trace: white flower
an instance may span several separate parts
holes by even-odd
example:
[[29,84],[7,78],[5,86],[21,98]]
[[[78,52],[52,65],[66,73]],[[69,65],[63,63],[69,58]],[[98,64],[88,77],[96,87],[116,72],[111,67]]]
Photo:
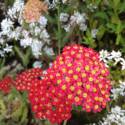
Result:
[[16,0],[14,3],[13,7],[9,9],[7,13],[9,16],[10,17],[12,18],[10,19],[16,19],[20,18],[21,15],[23,10],[24,5],[24,1],[22,0]]
[[39,27],[35,27],[33,34],[37,35],[36,36],[40,34],[41,30]]
[[69,0],[62,0],[63,3],[65,3]]
[[106,50],[101,50],[100,53],[100,60],[103,60],[106,66],[108,66],[109,62],[113,62],[113,64],[114,66],[118,64],[118,63],[121,64],[122,68],[123,71],[125,68],[125,59],[121,57],[123,56],[122,55],[120,51],[114,51],[114,50],[111,52],[110,53]]
[[25,49],[27,46],[31,46],[32,42],[32,38],[28,37],[25,38],[20,40],[20,45],[24,47]]
[[125,82],[123,81],[119,81],[120,84],[119,87],[111,89],[112,95],[111,93],[111,97],[115,100],[118,99],[119,96],[125,96]]
[[122,70],[125,70],[125,59],[122,58],[120,63],[122,67]]
[[74,12],[74,13],[70,18],[69,17],[69,15],[65,14],[65,13],[61,15],[60,16],[60,20],[62,20],[62,22],[66,22],[68,19],[69,18],[69,19],[69,21],[65,24],[62,25],[62,26],[66,31],[67,32],[68,32],[73,29],[78,25],[80,30],[82,31],[86,31],[87,27],[86,22],[87,17],[85,13],[82,13],[82,14],[78,12]]
[[76,23],[79,24],[87,22],[86,21],[87,16],[86,15],[85,13],[79,14],[81,13],[77,12],[73,15],[76,17]]
[[53,49],[46,46],[44,49],[45,53],[50,56],[53,56],[54,54],[54,53]]
[[100,54],[100,61],[103,61],[108,68],[108,64],[107,66],[108,62],[109,62],[107,58],[108,58],[110,54],[109,54],[107,50],[102,50],[98,53]]
[[4,57],[5,53],[4,51],[0,50],[0,57]]
[[0,38],[0,44],[3,44],[5,41],[3,38]]
[[12,46],[9,46],[7,43],[6,46],[3,50],[7,53],[11,52],[12,50]]
[[36,58],[40,57],[38,56],[42,54],[41,51],[43,44],[42,46],[42,42],[41,42],[36,39],[34,39],[31,45],[32,50],[33,54]]
[[121,107],[117,106],[115,106],[115,107],[111,109],[111,113],[110,111],[105,119],[104,117],[103,120],[99,122],[99,125],[113,125],[111,124],[120,125],[125,125],[125,110],[121,109]]
[[21,27],[17,27],[15,30],[10,33],[10,36],[7,36],[11,39],[19,40],[19,38],[20,38],[22,34],[21,35],[22,31]]
[[51,3],[50,0],[45,0],[45,1],[48,5],[49,10],[50,9],[52,9],[56,8],[56,6],[59,2],[59,0],[51,0]]
[[82,23],[78,26],[80,26],[80,30],[82,31],[86,31],[87,29],[87,25],[83,23]]
[[27,30],[23,30],[22,33],[22,35],[24,38],[29,37],[29,32]]
[[87,4],[87,8],[92,12],[93,12],[97,9],[97,5],[95,5],[91,3],[88,5]]
[[33,22],[29,24],[30,29],[34,29],[35,26],[37,26],[36,23]]
[[108,59],[119,58],[121,57],[121,53],[122,52],[118,51],[117,52],[113,50],[108,58]]
[[42,30],[40,34],[40,38],[45,42],[49,43],[50,41],[49,37],[50,39],[50,37],[47,31],[46,30],[45,28],[44,30]]
[[46,27],[47,23],[47,19],[43,16],[41,16],[39,20],[39,24],[40,23],[42,27]]
[[63,28],[64,28],[66,32],[70,32],[72,28],[70,24],[66,25],[64,25]]
[[91,33],[92,37],[92,38],[96,38],[97,33],[98,31],[98,29],[92,29]]
[[33,63],[33,67],[36,68],[41,68],[42,66],[42,62],[40,61],[36,61]]
[[2,34],[4,35],[8,35],[12,30],[14,26],[13,25],[14,23],[8,18],[4,18],[6,19],[2,20],[1,24]]
[[69,14],[65,13],[61,13],[60,16],[60,21],[63,22],[67,22],[69,17]]

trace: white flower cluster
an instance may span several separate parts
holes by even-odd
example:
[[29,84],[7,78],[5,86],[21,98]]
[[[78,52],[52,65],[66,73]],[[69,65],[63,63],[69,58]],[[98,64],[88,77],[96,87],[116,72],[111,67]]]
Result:
[[7,44],[3,47],[4,46],[0,46],[0,56],[3,57],[4,57],[6,53],[8,53],[12,51],[12,46]]
[[[29,28],[28,30],[24,30],[23,28],[22,35],[22,36],[20,40],[20,45],[24,47],[25,49],[28,45],[29,46],[32,48],[32,51],[35,57],[39,57],[37,56],[41,55],[41,50],[42,48],[45,44],[49,44],[50,42],[50,37],[45,27],[46,27],[47,23],[47,19],[43,16],[42,15],[37,23],[31,23],[29,24]],[[52,48],[48,48],[48,50],[46,51],[48,51]],[[50,55],[55,53],[52,53],[54,52],[50,53]]]
[[121,107],[117,106],[116,106],[112,108],[110,113],[109,113],[105,119],[104,117],[102,122],[101,120],[99,123],[99,125],[125,125],[125,110],[121,109]]
[[82,13],[82,14],[78,12],[74,12],[74,14],[70,16],[69,14],[65,13],[61,13],[60,16],[60,20],[62,24],[62,26],[66,32],[70,32],[72,30],[77,26],[79,26],[79,29],[82,31],[86,31],[87,27],[86,23],[87,17],[85,13]]
[[8,41],[9,41],[14,38],[17,39],[18,35],[19,34],[21,33],[16,31],[19,29],[14,28],[14,22],[17,18],[20,23],[21,21],[21,17],[20,17],[21,15],[24,3],[22,0],[16,0],[12,8],[9,8],[5,19],[2,20],[1,25],[0,40],[0,47],[1,45],[0,50],[0,56],[3,57],[4,57],[6,53],[8,53],[12,51],[12,46],[13,48],[12,44],[11,47],[8,43]]
[[111,97],[115,100],[116,100],[120,97],[118,96],[123,96],[124,98],[125,94],[125,82],[121,81],[118,82],[120,82],[119,87],[115,88],[114,88],[110,91],[112,92]]
[[[0,33],[0,44],[7,44],[14,39],[15,40],[19,41],[20,46],[25,48],[29,46],[31,47],[33,55],[37,58],[41,53],[43,46],[45,46],[46,53],[51,55],[54,54],[52,48],[49,48],[48,46],[50,43],[50,37],[46,29],[47,23],[47,19],[43,16],[40,17],[39,21],[34,23],[26,24],[26,27],[22,15],[24,6],[24,2],[21,0],[16,0],[12,8],[9,9],[7,13],[7,18],[4,19],[1,23],[1,27],[2,31]],[[0,56],[4,56],[4,48],[1,52]]]
[[97,8],[97,6],[92,3],[91,2],[88,6],[87,4],[87,8],[92,12],[94,12]]
[[108,68],[108,64],[111,62],[113,62],[113,65],[118,65],[116,64],[120,63],[122,67],[122,70],[125,70],[125,59],[121,57],[123,56],[122,55],[120,51],[114,51],[114,50],[111,52],[106,51],[108,50],[101,50],[100,53],[100,59],[101,61],[102,59]]
[[48,5],[48,6],[49,9],[53,9],[57,7],[57,4],[63,3],[64,4],[68,2],[70,0],[45,0],[45,1]]
[[24,0],[16,0],[14,3],[13,7],[8,9],[8,12],[7,13],[10,18],[14,21],[14,19],[15,19],[19,20],[17,21],[21,23],[22,19],[22,15],[24,4]]

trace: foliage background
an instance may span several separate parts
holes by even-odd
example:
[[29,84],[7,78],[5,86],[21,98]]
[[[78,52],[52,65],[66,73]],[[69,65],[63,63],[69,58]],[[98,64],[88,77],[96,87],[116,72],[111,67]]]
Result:
[[[105,49],[109,51],[115,50],[116,51],[120,51],[125,54],[125,0],[88,0],[84,1],[80,0],[69,0],[67,4],[57,4],[56,8],[50,11],[45,15],[48,20],[48,24],[47,28],[49,33],[51,37],[52,44],[51,45],[55,52],[55,56],[51,56],[44,54],[38,58],[43,62],[42,68],[46,69],[49,65],[49,63],[53,61],[58,54],[60,54],[63,47],[71,43],[78,43],[83,45],[89,47],[93,48],[98,51]],[[1,93],[0,96],[0,125],[29,125],[33,124],[37,125],[50,124],[40,120],[35,120],[29,109],[30,109],[29,104],[26,99],[26,93],[19,93],[15,90],[11,90],[13,91],[8,95]],[[33,66],[32,62],[37,60],[32,56],[30,48],[22,49],[18,46],[20,45],[14,43],[14,49],[12,53],[4,58],[0,58],[0,78],[3,78],[7,74],[14,75],[19,72],[23,69],[30,68]],[[87,113],[79,111],[79,108],[77,109],[78,111],[73,111],[73,116],[68,122],[68,124],[73,125],[81,125],[99,121],[103,117],[105,116],[108,111],[110,111],[110,107],[117,104],[124,108],[125,108],[125,103],[124,98],[121,98],[116,101],[112,101],[108,104],[107,108],[100,113],[95,114],[93,113]],[[76,27],[68,33],[60,26],[62,25],[59,19],[61,12],[73,15],[74,11],[82,12],[86,13],[87,17],[86,26],[87,24],[87,30],[83,32],[78,29],[80,28]],[[114,86],[118,86],[118,80],[124,80],[125,72],[120,70],[120,65],[113,66],[111,61],[110,73],[111,71],[111,79],[113,82]],[[4,17],[8,8],[13,5],[14,0],[6,0],[2,1],[4,5],[5,12],[3,14],[2,11],[4,9],[1,9],[1,22]],[[98,31],[95,38],[93,38],[91,33],[92,29],[97,29]]]

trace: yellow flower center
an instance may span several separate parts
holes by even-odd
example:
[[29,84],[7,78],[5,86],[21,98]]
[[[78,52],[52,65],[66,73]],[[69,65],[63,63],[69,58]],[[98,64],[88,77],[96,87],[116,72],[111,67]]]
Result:
[[87,64],[85,67],[86,72],[87,71],[91,70],[90,69],[90,68]]
[[78,79],[78,75],[73,75],[73,77],[76,81]]
[[66,90],[66,85],[63,85],[62,88],[62,90]]

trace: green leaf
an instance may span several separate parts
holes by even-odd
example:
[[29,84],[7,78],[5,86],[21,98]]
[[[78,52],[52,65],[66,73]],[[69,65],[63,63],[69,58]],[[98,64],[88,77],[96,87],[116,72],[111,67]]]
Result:
[[31,49],[29,48],[27,48],[25,55],[20,48],[15,45],[14,48],[14,49],[18,56],[21,60],[22,63],[24,67],[27,67],[28,63],[29,63],[30,59],[29,60],[31,53]]
[[106,27],[105,29],[104,25],[100,25],[99,30],[98,28],[99,31],[97,33],[97,39],[100,41],[106,31]]
[[109,18],[107,14],[105,14],[107,13],[103,11],[99,11],[95,13],[94,17],[97,18],[102,19],[104,22],[104,20],[107,21],[109,20]]

